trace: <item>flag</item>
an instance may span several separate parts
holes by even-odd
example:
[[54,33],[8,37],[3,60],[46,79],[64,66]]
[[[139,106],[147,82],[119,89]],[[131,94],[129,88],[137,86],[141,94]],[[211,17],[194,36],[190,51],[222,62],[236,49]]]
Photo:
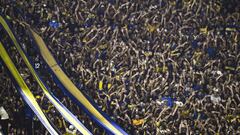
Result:
[[203,34],[207,34],[208,32],[208,28],[206,27],[204,28],[200,28],[200,32]]
[[103,90],[103,82],[101,80],[99,83],[99,90]]
[[132,121],[133,125],[137,126],[143,124],[144,123],[144,119],[137,119],[139,120],[135,119]]

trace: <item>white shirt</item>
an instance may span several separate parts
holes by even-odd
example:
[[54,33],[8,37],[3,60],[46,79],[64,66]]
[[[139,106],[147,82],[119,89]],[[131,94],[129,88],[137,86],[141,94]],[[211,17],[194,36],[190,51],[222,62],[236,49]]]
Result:
[[8,114],[2,105],[0,108],[0,112],[1,120],[4,120],[9,119],[9,115]]
[[218,95],[218,97],[213,95],[212,94],[210,98],[211,100],[214,104],[218,104],[221,100],[221,99]]
[[176,104],[177,105],[181,107],[183,106],[183,103],[180,101],[177,101],[175,102]]
[[71,130],[68,128],[66,130],[67,133],[74,135],[77,133],[77,129]]

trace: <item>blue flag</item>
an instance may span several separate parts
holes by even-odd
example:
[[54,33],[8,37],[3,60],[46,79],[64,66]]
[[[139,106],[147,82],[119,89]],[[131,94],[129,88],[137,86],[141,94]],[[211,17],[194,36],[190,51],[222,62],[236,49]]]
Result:
[[59,23],[54,20],[49,22],[49,26],[53,28],[57,28],[61,25]]

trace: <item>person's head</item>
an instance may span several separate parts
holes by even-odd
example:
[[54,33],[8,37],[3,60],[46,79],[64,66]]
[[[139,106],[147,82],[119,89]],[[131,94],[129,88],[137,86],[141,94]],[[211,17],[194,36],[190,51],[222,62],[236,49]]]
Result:
[[74,126],[72,125],[70,125],[69,128],[69,130],[74,130]]

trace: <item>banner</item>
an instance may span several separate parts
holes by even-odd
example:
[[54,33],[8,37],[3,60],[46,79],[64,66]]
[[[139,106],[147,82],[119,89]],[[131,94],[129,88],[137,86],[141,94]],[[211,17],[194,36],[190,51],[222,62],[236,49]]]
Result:
[[77,118],[61,103],[52,93],[50,94],[47,87],[42,81],[37,73],[30,62],[26,54],[22,49],[16,38],[13,33],[9,27],[7,23],[3,18],[4,17],[0,16],[0,21],[2,25],[12,40],[13,43],[17,49],[23,59],[23,60],[27,66],[34,78],[37,82],[38,84],[41,88],[46,96],[50,101],[56,108],[66,120],[70,123],[84,135],[90,135],[92,134]]
[[53,135],[58,135],[58,134],[51,125],[42,111],[35,99],[33,95],[26,84],[18,71],[7,53],[1,42],[0,43],[0,55],[3,61],[3,62],[6,66],[18,85],[19,89],[18,89],[20,92],[23,99],[30,107],[32,109],[39,119],[50,133]]
[[60,87],[64,92],[68,93],[69,97],[74,101],[94,120],[101,126],[108,131],[109,134],[115,134],[120,135],[124,134],[124,135],[128,134],[115,123],[97,107],[97,105],[89,100],[73,83],[69,78],[64,72],[54,58],[51,53],[48,49],[44,42],[42,38],[27,25],[27,27],[36,44],[39,49],[39,51],[44,60],[47,64],[51,75],[56,78],[54,80]]

